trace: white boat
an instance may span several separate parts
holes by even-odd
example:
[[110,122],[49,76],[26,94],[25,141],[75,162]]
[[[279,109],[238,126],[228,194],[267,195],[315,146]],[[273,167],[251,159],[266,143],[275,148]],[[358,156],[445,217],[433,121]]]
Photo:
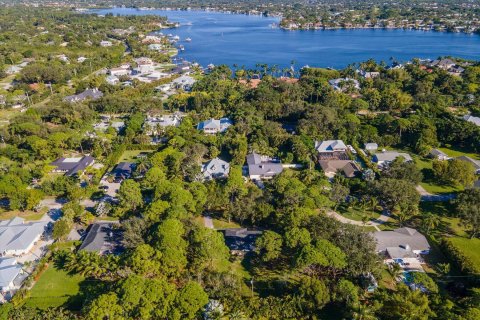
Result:
[[208,63],[207,68],[211,70],[215,68],[215,65],[213,64],[209,64]]
[[183,45],[180,45],[179,48],[181,51],[184,51],[185,49]]
[[177,35],[172,38],[172,39],[176,41],[180,40],[180,37]]
[[186,38],[185,40],[186,42],[190,42],[193,40],[190,38]]

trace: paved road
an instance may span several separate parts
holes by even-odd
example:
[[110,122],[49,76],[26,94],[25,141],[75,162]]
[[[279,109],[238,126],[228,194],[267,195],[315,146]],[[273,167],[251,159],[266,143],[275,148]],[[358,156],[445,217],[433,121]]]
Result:
[[383,212],[378,219],[372,220],[371,220],[365,224],[361,221],[357,221],[355,220],[349,219],[333,211],[330,211],[326,214],[334,218],[343,223],[346,223],[364,227],[365,226],[370,226],[374,227],[377,231],[381,231],[380,230],[378,226],[382,224],[383,224],[389,220],[389,216],[387,215],[386,211]]
[[214,229],[213,221],[211,217],[207,216],[204,216],[204,224],[206,228]]
[[449,194],[442,194],[440,195],[432,194],[425,190],[421,185],[416,185],[416,189],[419,193],[421,196],[421,201],[430,202],[441,202],[448,201],[453,199],[457,196],[453,193]]

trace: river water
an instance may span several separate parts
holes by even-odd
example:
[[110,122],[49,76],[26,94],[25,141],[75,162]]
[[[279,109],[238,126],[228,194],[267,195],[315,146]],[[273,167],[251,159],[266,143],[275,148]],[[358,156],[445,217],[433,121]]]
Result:
[[[271,23],[279,23],[278,18],[200,11],[168,11],[156,10],[142,11],[130,8],[113,8],[90,11],[100,14],[112,13],[116,15],[144,15],[151,14],[167,16],[169,20],[182,24],[179,28],[162,31],[167,34],[171,33],[180,37],[179,43],[185,47],[185,51],[179,53],[179,57],[205,66],[211,63],[217,65],[222,64],[254,67],[259,64],[277,65],[281,68],[290,67],[293,60],[297,68],[306,65],[318,67],[342,68],[352,63],[373,59],[390,63],[392,58],[398,61],[405,61],[415,58],[435,58],[448,55],[476,60],[480,59],[480,35],[406,30],[366,29],[336,30],[288,31],[271,27]],[[185,38],[191,38],[192,42],[185,42]]]

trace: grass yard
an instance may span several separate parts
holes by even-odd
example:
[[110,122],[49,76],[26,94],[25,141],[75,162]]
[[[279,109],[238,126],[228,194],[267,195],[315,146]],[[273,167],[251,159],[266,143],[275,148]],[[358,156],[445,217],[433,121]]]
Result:
[[477,270],[480,270],[480,239],[476,238],[472,239],[461,237],[457,237],[453,238],[450,238],[449,241],[472,262]]
[[439,185],[436,180],[433,176],[433,169],[432,171],[433,164],[433,160],[418,157],[414,157],[417,168],[420,169],[423,175],[423,180],[420,184],[426,191],[432,194],[441,194],[458,192],[463,190],[463,188],[459,186]]
[[149,153],[154,151],[152,150],[126,150],[122,155],[122,156],[119,161],[120,162],[135,162],[138,160],[137,157],[139,154],[144,153]]
[[377,219],[380,215],[380,214],[376,212],[372,212],[371,210],[361,210],[360,208],[354,207],[347,208],[346,206],[341,206],[337,209],[339,213],[346,218],[357,221],[362,221],[362,218],[364,214],[366,214],[370,216],[370,220],[375,219]]
[[30,296],[27,300],[25,306],[43,309],[51,307],[56,307],[63,306],[74,309],[79,309],[82,303],[81,299],[78,295],[81,287],[81,282],[85,280],[82,276],[78,275],[71,276],[64,271],[58,269],[51,264],[46,271],[41,274],[40,278],[31,290]]
[[236,228],[240,228],[241,226],[233,221],[229,222],[222,220],[217,219],[213,219],[213,224],[215,229],[223,229]]
[[473,159],[480,160],[480,155],[476,153],[471,153],[463,151],[458,149],[452,148],[438,148],[446,154],[451,157],[456,157],[463,156],[461,155],[467,156]]
[[43,210],[39,210],[39,212],[31,211],[24,211],[24,212],[16,210],[12,211],[8,211],[2,212],[0,210],[0,220],[8,220],[18,216],[26,220],[33,221],[40,220],[48,210],[41,209]]

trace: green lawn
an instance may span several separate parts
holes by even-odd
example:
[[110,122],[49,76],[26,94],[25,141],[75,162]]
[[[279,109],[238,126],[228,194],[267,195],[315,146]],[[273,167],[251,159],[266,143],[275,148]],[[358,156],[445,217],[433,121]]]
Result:
[[40,212],[30,211],[24,211],[24,212],[16,210],[12,211],[0,212],[0,220],[8,220],[12,218],[17,216],[30,221],[40,220],[44,215],[47,211],[48,210],[43,209],[38,211]]
[[26,302],[26,306],[44,309],[51,307],[55,307],[64,306],[75,309],[81,306],[82,301],[80,300],[78,295],[81,287],[81,282],[85,280],[81,275],[75,275],[71,276],[64,271],[58,269],[51,264],[46,271],[42,274],[37,282],[31,290],[30,295]]
[[238,224],[232,221],[230,222],[222,220],[217,219],[213,219],[213,224],[216,230],[217,229],[222,229],[235,228],[239,228],[242,227]]
[[471,260],[476,267],[477,270],[480,270],[480,239],[476,238],[472,239],[461,237],[449,238],[449,241],[467,257]]
[[370,215],[370,220],[375,219],[377,219],[380,215],[380,214],[376,212],[372,212],[371,210],[362,210],[358,207],[354,207],[348,208],[344,206],[342,206],[338,208],[338,212],[343,216],[346,218],[357,221],[362,221],[362,218],[364,214],[366,214]]
[[458,192],[463,190],[463,188],[458,186],[442,185],[438,184],[433,174],[432,165],[433,161],[431,159],[427,159],[418,157],[414,157],[417,168],[420,169],[423,175],[423,180],[420,184],[426,191],[432,194],[437,194]]
[[137,160],[137,158],[136,158],[139,154],[143,152],[148,153],[153,152],[153,150],[126,150],[122,155],[122,156],[119,161],[120,162],[136,162]]
[[480,155],[476,153],[471,153],[463,151],[458,149],[452,148],[437,148],[447,154],[448,156],[453,157],[458,157],[463,155],[478,160],[480,160]]

